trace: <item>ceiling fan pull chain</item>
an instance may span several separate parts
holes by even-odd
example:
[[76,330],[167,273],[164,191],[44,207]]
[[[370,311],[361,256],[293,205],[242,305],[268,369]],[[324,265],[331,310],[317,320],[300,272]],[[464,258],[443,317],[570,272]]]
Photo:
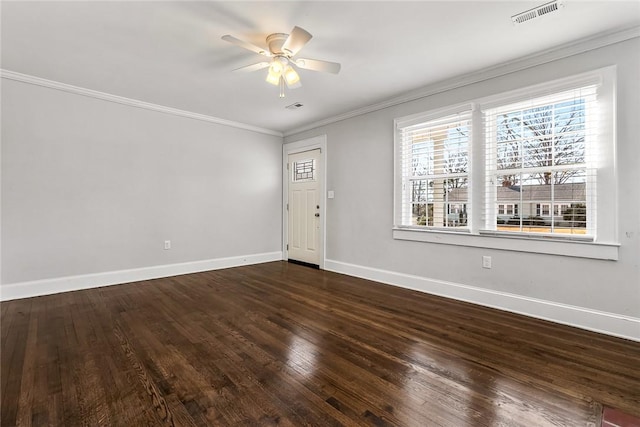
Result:
[[284,93],[285,87],[284,77],[280,76],[279,83],[280,90],[279,95],[280,98],[284,98],[285,96],[285,91]]

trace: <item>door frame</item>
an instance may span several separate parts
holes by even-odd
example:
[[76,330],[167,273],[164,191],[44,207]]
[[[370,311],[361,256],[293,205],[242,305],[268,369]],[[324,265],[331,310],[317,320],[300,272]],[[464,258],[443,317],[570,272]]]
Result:
[[289,260],[287,247],[288,239],[288,212],[287,208],[289,189],[289,172],[287,168],[288,160],[288,156],[291,154],[320,149],[320,156],[317,168],[320,174],[319,185],[320,220],[319,235],[319,268],[324,269],[325,262],[326,234],[326,178],[326,164],[327,140],[326,135],[321,135],[315,137],[283,144],[283,152],[282,175],[283,179],[282,210],[282,251],[284,260]]

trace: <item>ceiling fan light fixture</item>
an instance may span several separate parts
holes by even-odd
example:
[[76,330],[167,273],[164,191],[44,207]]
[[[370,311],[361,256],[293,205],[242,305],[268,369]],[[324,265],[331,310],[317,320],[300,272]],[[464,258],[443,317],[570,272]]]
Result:
[[273,85],[279,85],[281,77],[281,73],[273,73],[271,69],[270,69],[265,80],[269,83]]
[[297,84],[300,83],[300,78],[298,74],[293,67],[287,65],[285,68],[283,76],[289,88],[290,87],[291,88]]
[[283,78],[287,69],[290,68],[287,58],[279,56],[274,58],[269,67],[269,71],[266,80],[269,83],[275,85],[279,85],[282,76]]
[[288,61],[283,57],[276,57],[272,62],[270,66],[270,72],[279,75],[284,71],[288,64]]

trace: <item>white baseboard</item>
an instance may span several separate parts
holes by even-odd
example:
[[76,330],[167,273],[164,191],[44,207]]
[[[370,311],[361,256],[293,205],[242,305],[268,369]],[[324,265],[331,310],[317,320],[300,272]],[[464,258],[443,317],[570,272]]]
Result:
[[567,325],[636,341],[640,341],[640,318],[632,317],[554,302],[449,282],[384,270],[330,260],[325,260],[325,269],[331,271],[436,295],[516,313]]
[[260,263],[282,260],[282,251],[222,258],[173,264],[133,269],[57,278],[0,285],[0,301],[4,301],[85,289],[107,286],[186,274]]

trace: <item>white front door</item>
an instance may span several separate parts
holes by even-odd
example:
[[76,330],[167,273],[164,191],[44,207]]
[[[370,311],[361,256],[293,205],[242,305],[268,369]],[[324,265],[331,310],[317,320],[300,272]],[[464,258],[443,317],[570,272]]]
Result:
[[288,155],[288,259],[319,265],[320,257],[320,206],[319,202],[320,182],[319,172],[320,150],[317,149]]

